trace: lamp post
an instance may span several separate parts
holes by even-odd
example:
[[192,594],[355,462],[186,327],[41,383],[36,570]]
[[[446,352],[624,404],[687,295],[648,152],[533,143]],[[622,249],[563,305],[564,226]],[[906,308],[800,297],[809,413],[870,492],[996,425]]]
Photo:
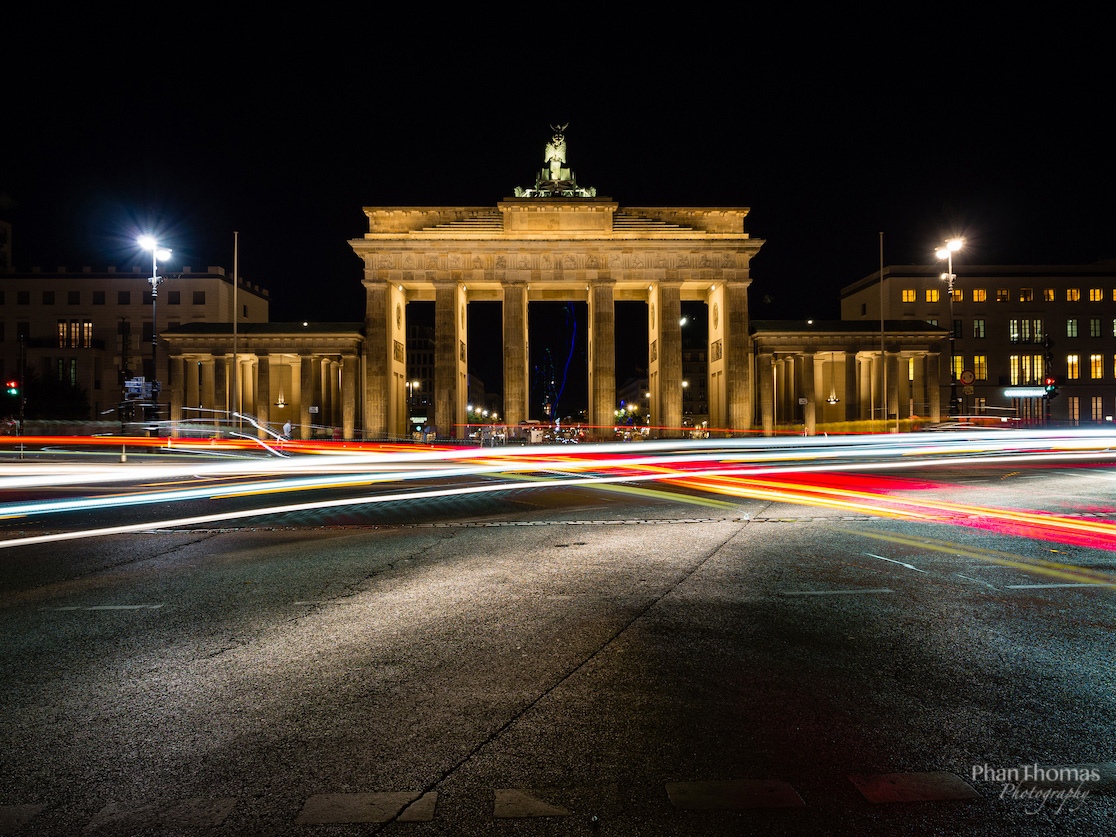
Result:
[[148,281],[151,285],[152,303],[152,401],[157,405],[158,395],[155,385],[158,376],[157,363],[157,300],[158,286],[162,280],[157,271],[157,263],[160,259],[165,260],[170,257],[171,251],[165,248],[160,248],[156,240],[152,236],[147,235],[139,237],[138,242],[141,247],[152,252],[152,275]]
[[950,415],[958,415],[957,391],[956,387],[957,381],[954,371],[955,332],[954,321],[954,282],[957,275],[953,272],[952,261],[953,253],[960,250],[964,243],[963,238],[954,238],[946,241],[936,252],[937,258],[947,260],[947,271],[939,277],[947,283],[947,292],[949,296],[949,372],[951,381],[950,390],[950,402],[949,411]]
[[406,382],[408,392],[407,407],[407,424],[409,433],[412,425],[413,401],[413,394],[415,389],[419,387],[420,381],[416,380]]

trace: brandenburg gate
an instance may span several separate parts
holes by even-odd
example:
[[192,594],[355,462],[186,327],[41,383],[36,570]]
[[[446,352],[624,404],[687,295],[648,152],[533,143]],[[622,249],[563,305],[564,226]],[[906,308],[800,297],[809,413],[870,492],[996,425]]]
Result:
[[708,304],[710,426],[743,431],[751,429],[754,415],[747,298],[750,261],[764,243],[743,231],[747,207],[625,207],[578,184],[565,164],[565,139],[557,128],[534,188],[520,189],[493,207],[365,207],[369,232],[349,243],[363,262],[366,294],[363,413],[367,437],[400,436],[408,431],[406,349],[407,304],[413,301],[434,302],[435,319],[434,424],[444,436],[466,422],[468,350],[467,305],[475,300],[502,302],[503,370],[503,421],[512,426],[528,418],[528,304],[533,301],[579,301],[588,303],[588,423],[610,437],[616,408],[614,308],[617,301],[645,301],[648,320],[648,374],[652,427],[682,428],[682,370],[681,301],[697,300]]

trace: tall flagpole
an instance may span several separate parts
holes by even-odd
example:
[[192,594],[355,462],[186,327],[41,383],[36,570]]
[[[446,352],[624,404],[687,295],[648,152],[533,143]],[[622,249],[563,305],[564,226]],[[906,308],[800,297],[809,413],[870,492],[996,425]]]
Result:
[[[233,396],[232,403],[233,413],[237,414],[239,410],[239,373],[238,350],[238,320],[239,316],[238,291],[239,280],[238,273],[238,232],[234,230],[233,289],[233,372],[232,392]],[[239,419],[236,424],[239,428]]]
[[887,413],[887,373],[885,347],[885,302],[883,268],[883,234],[882,230],[879,234],[879,279],[881,339],[881,415],[886,432],[888,418]]

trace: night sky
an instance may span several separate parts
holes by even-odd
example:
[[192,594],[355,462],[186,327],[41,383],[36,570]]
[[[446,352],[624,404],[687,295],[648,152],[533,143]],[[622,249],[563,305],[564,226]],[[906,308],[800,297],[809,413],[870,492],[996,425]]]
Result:
[[106,8],[62,21],[14,17],[6,39],[7,64],[0,133],[0,216],[12,223],[15,267],[144,264],[134,235],[153,229],[174,253],[168,272],[182,265],[231,267],[233,230],[240,232],[240,273],[272,293],[272,320],[361,320],[361,266],[346,242],[365,232],[364,205],[492,204],[533,182],[552,123],[567,123],[568,156],[580,182],[624,204],[749,205],[748,232],[768,242],[753,263],[750,305],[755,318],[837,318],[840,288],[877,269],[881,230],[887,264],[926,263],[939,240],[960,233],[970,245],[955,265],[962,276],[964,263],[1082,263],[1116,256],[1111,65],[1099,22],[1065,15],[991,20],[920,18],[917,6],[903,7],[903,20],[869,19],[850,8],[778,19],[741,5],[719,14],[713,6],[691,19],[635,14],[608,24],[564,8],[552,19],[516,11],[392,18],[368,10],[326,20],[270,10],[258,16],[127,21],[110,20]]

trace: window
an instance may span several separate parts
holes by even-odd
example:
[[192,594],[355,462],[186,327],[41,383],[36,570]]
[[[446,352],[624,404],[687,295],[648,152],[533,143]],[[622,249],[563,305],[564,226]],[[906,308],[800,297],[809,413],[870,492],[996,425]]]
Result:
[[1079,421],[1080,416],[1079,409],[1079,398],[1076,396],[1070,396],[1068,400],[1068,408],[1069,418],[1072,423],[1077,424]]
[[987,380],[987,357],[983,355],[976,355],[973,359],[973,370],[976,380],[982,381]]
[[1009,368],[1010,376],[1009,380],[1011,385],[1016,386],[1021,383],[1021,370],[1020,355],[1011,355],[1009,359]]
[[1071,380],[1076,380],[1079,378],[1080,368],[1080,361],[1078,355],[1067,355],[1067,378]]
[[953,380],[959,380],[962,372],[965,368],[964,363],[964,357],[959,355],[954,355],[952,358],[952,372]]
[[93,324],[91,320],[84,320],[81,324],[81,328],[79,346],[82,348],[92,348],[93,344]]
[[92,305],[105,305],[105,291],[96,291],[96,290],[92,292]]
[[117,305],[130,305],[130,291],[122,290],[118,291],[117,298]]
[[55,291],[42,291],[42,305],[55,305]]
[[1043,293],[1044,301],[1047,302],[1055,302],[1055,290],[1052,288],[1046,288]]
[[1096,380],[1103,378],[1103,356],[1099,354],[1092,354],[1090,357],[1090,366],[1091,378]]
[[1067,329],[1066,336],[1070,338],[1074,338],[1078,337],[1078,320],[1075,318],[1069,318],[1067,321]]
[[1075,288],[1071,288],[1066,290],[1066,301],[1071,302],[1075,302],[1080,301],[1080,289]]
[[925,290],[925,301],[928,303],[937,303],[940,299],[940,289],[936,288],[929,288]]
[[80,291],[75,290],[67,291],[67,305],[80,305]]
[[953,338],[958,339],[963,338],[963,321],[960,319],[954,319],[952,323]]
[[192,296],[192,301],[194,305],[205,305],[205,291],[193,291]]
[[[973,338],[983,338],[986,336],[985,329],[985,319],[973,319]],[[1116,320],[1114,320],[1114,329],[1116,329]]]
[[153,334],[153,326],[151,321],[145,321],[142,325],[142,333],[141,338],[142,342],[149,344],[152,342]]
[[30,335],[30,323],[25,321],[21,321],[16,324],[17,333],[16,334],[17,339],[22,340],[28,340]]
[[17,292],[17,305],[30,305],[30,292],[28,291],[22,290]]
[[1091,400],[1091,417],[1094,422],[1101,422],[1103,417],[1103,401],[1101,396],[1093,396]]
[[1031,384],[1040,382],[1043,377],[1043,359],[1042,355],[1025,355],[1021,357],[1021,371],[1022,379],[1021,383],[1026,384]]
[[972,292],[972,301],[975,303],[982,303],[986,301],[987,297],[987,293],[986,289],[974,289]]
[[181,291],[169,291],[167,300],[169,305],[179,305],[181,302]]
[[1011,319],[1009,323],[1009,340],[1013,343],[1027,343],[1042,342],[1042,319]]
[[1089,291],[1089,298],[1090,302],[1098,302],[1103,301],[1103,290],[1100,288],[1091,288]]
[[64,348],[68,347],[68,325],[66,320],[58,320],[57,324],[58,348]]
[[1090,337],[1101,337],[1101,322],[1100,318],[1090,318]]
[[1032,288],[1020,288],[1018,302],[1032,302],[1034,297]]
[[902,289],[902,303],[914,303],[916,300],[916,291],[913,289]]
[[963,290],[959,289],[954,289],[952,292],[952,301],[956,303],[963,302],[964,296]]
[[997,289],[996,294],[996,302],[1005,302],[1009,301],[1009,291],[1006,289]]

